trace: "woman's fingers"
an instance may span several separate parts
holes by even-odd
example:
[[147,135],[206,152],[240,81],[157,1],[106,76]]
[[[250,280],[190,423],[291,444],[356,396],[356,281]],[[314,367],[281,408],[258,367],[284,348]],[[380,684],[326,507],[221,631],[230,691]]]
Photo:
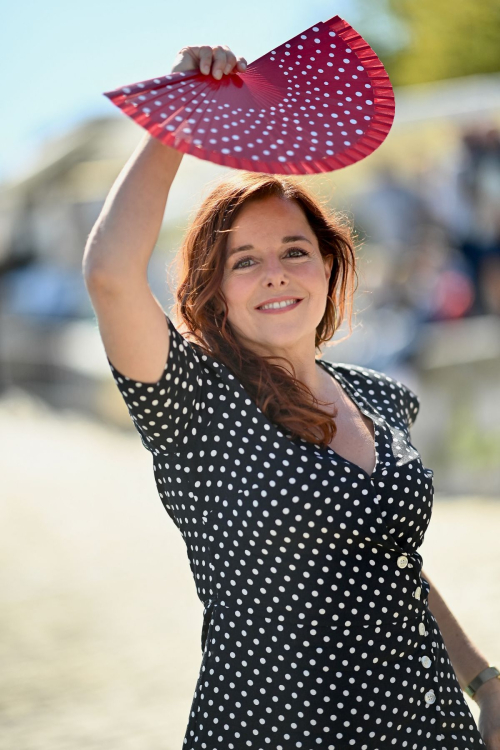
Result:
[[236,57],[232,51],[227,47],[225,47],[226,53],[226,64],[224,69],[224,73],[227,74],[231,73],[236,63]]
[[204,74],[208,74],[210,71],[212,63],[212,49],[209,45],[204,45],[199,47],[200,65],[200,71]]
[[244,58],[240,57],[237,58],[230,48],[225,45],[209,46],[211,45],[203,45],[201,46],[193,46],[183,47],[179,52],[172,68],[172,72],[181,71],[186,71],[198,68],[202,74],[207,75],[211,73],[216,80],[220,80],[223,76],[231,73],[235,71],[241,72],[245,71],[247,66]]
[[216,79],[220,79],[225,72],[226,67],[227,63],[227,51],[221,46],[217,46],[213,48],[213,57],[212,74]]

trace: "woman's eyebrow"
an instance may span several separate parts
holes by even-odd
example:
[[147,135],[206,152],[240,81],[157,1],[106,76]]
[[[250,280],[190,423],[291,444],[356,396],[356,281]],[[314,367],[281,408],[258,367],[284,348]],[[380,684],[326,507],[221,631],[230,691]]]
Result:
[[[282,244],[298,241],[305,241],[312,245],[312,242],[303,235],[290,235],[282,238]],[[254,249],[254,245],[248,244],[229,250],[227,256],[228,258],[235,254],[239,252],[246,251]]]

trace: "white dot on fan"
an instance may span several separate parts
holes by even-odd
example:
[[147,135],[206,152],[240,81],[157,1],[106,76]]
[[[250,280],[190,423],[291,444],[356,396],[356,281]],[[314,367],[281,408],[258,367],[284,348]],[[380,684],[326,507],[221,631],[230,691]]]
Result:
[[251,156],[252,161],[253,160],[257,160],[259,159],[258,155],[255,155],[255,154]]
[[230,154],[231,152],[231,150],[227,148],[222,148],[221,151],[223,154]]
[[289,156],[294,156],[294,152],[292,151],[286,151],[286,154]]
[[355,133],[360,135],[363,134],[363,131],[359,129],[356,129]]
[[349,146],[352,144],[348,141],[344,141],[344,145]]
[[237,152],[241,152],[243,147],[235,145],[237,146],[234,146],[234,150]]
[[279,156],[278,159],[279,161],[284,162],[286,161],[286,158],[282,156]]
[[124,88],[121,90],[125,93],[130,93],[131,89],[127,87],[125,88]]
[[364,102],[368,105],[372,105],[373,103],[373,101],[371,100],[367,100]]

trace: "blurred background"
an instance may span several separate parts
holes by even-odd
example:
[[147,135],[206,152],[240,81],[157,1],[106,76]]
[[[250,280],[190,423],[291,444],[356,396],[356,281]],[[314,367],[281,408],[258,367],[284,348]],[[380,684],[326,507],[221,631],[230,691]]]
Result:
[[[167,73],[179,48],[189,44],[227,44],[250,62],[315,23],[339,14],[371,44],[391,77],[396,99],[396,118],[387,139],[374,154],[347,169],[303,179],[332,208],[352,220],[359,239],[359,283],[351,335],[346,321],[323,356],[379,369],[404,382],[419,395],[422,406],[411,436],[426,465],[434,469],[435,499],[433,518],[423,546],[424,567],[488,662],[500,666],[499,617],[500,553],[497,541],[500,515],[500,7],[497,0],[368,0],[290,4],[284,0],[207,4],[192,0],[187,15],[174,2],[89,0],[80,6],[49,0],[42,4],[12,2],[4,10],[0,39],[5,70],[0,133],[0,492],[0,697],[1,748],[80,748],[180,750],[201,658],[202,606],[196,596],[184,544],[158,500],[150,457],[140,442],[110,373],[80,269],[85,243],[108,192],[144,132],[105,98],[102,91]],[[150,286],[168,314],[174,302],[173,261],[193,210],[227,169],[185,155],[170,194],[160,235],[149,269]]]

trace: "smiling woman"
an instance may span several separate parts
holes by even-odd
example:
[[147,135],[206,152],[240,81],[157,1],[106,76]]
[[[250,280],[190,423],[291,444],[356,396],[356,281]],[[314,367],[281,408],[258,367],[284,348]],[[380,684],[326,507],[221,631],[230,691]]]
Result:
[[[494,671],[460,632],[434,590],[430,609],[431,584],[423,575],[420,548],[431,518],[434,490],[432,469],[425,466],[409,434],[420,408],[419,397],[404,384],[381,372],[350,363],[332,363],[321,357],[321,345],[332,338],[349,309],[357,274],[353,230],[341,217],[323,207],[297,178],[244,171],[222,180],[203,201],[182,243],[175,316],[186,332],[183,336],[153,297],[146,282],[147,261],[157,238],[171,175],[180,162],[171,149],[149,143],[130,164],[106,203],[103,223],[89,245],[96,279],[89,284],[114,377],[145,447],[152,453],[159,497],[184,539],[199,598],[203,603],[202,660],[182,750],[311,750],[321,745],[325,750],[403,748],[414,750],[478,750],[485,747],[460,687],[479,692],[493,722],[495,709]],[[216,68],[237,62],[231,52],[218,46]],[[193,48],[189,55],[203,64],[213,57],[210,48]],[[453,667],[439,625],[443,625],[457,671]],[[151,380],[134,377],[140,372],[153,374]]]

